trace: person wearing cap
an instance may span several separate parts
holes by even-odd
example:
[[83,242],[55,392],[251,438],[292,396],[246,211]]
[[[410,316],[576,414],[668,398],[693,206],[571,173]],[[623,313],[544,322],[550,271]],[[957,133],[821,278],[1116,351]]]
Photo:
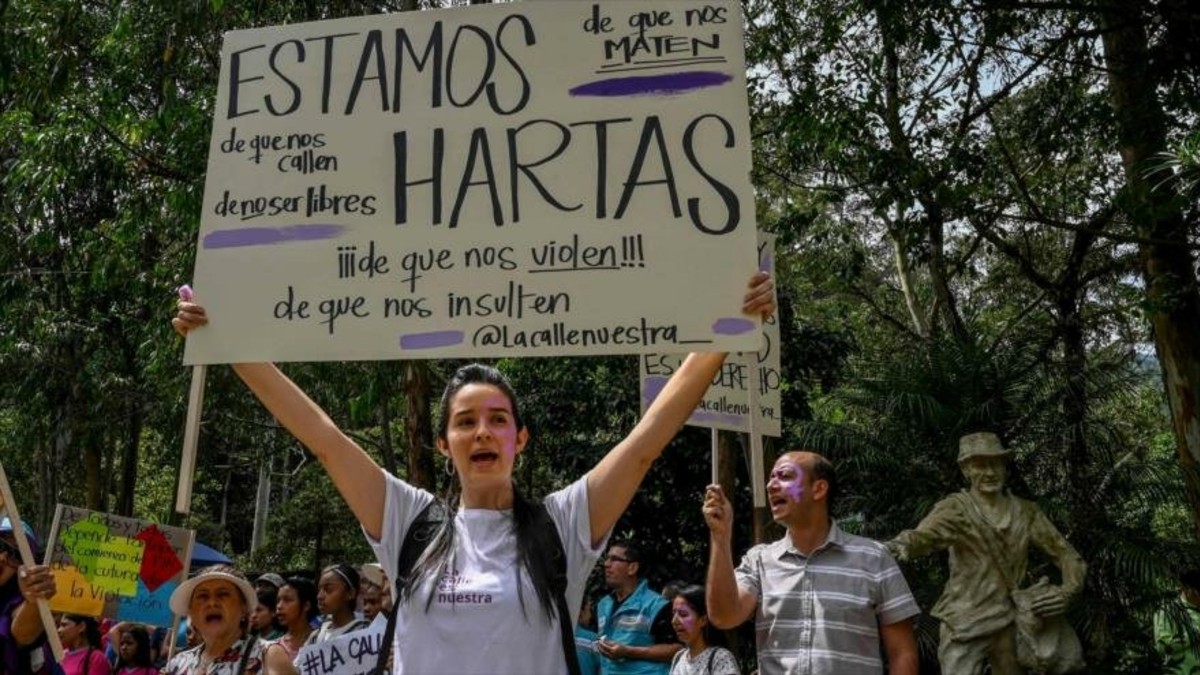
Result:
[[258,673],[273,675],[294,675],[295,670],[283,649],[263,641],[245,630],[250,612],[259,602],[254,588],[236,568],[228,565],[214,565],[205,569],[176,588],[170,596],[169,604],[175,615],[188,617],[189,623],[200,636],[201,644],[178,654],[169,661],[163,671],[164,675],[254,675]]
[[920,611],[897,564],[882,543],[843,531],[833,516],[839,486],[835,469],[828,459],[811,451],[790,451],[777,458],[765,487],[773,519],[787,529],[781,540],[750,547],[735,570],[732,560],[732,506],[719,485],[707,486],[702,511],[710,531],[710,550],[706,589],[707,618],[716,628],[731,629],[754,617],[759,671],[763,675],[881,675],[886,654],[888,675],[917,675],[919,665],[912,620]]
[[265,588],[256,588],[257,604],[251,615],[249,624],[250,632],[261,639],[268,641],[276,640],[284,634],[284,629],[277,619],[276,610],[278,599],[278,593],[274,588],[269,586]]
[[259,576],[254,582],[254,588],[259,591],[266,590],[273,592],[277,594],[280,589],[285,584],[285,580],[281,575],[272,572],[268,572]]
[[[39,615],[37,600],[52,598],[56,591],[54,578],[48,566],[40,565],[27,566],[23,564],[12,522],[6,517],[0,520],[0,671],[12,675],[21,675],[40,672],[50,664],[52,659],[46,646],[44,625]],[[22,523],[23,534],[37,558],[40,546],[33,529],[26,523]]]
[[359,603],[363,618],[372,623],[382,610],[382,602],[383,588],[387,582],[382,566],[377,563],[369,563],[363,565],[359,568],[360,578]]
[[1010,675],[1024,672],[1016,660],[1016,608],[1012,596],[1013,586],[1024,580],[1030,545],[1039,549],[1058,565],[1062,578],[1061,586],[1039,581],[1037,596],[1030,606],[1036,616],[1048,618],[1064,614],[1069,600],[1082,590],[1087,565],[1035,503],[1012,495],[1006,488],[1007,464],[1011,453],[994,433],[980,432],[961,437],[957,461],[970,487],[939,501],[915,529],[905,530],[887,544],[899,560],[905,561],[947,549],[950,553],[950,577],[931,614],[941,620],[939,658],[943,672],[972,675],[984,673],[984,665],[990,663],[992,675]]

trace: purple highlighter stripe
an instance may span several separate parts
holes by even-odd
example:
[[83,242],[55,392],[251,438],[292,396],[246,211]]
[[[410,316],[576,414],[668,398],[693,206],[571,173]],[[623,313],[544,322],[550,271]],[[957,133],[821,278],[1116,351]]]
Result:
[[457,345],[464,341],[464,331],[440,331],[402,335],[399,342],[401,349],[412,350],[427,349]]
[[657,398],[665,386],[669,379],[661,376],[649,376],[644,379],[643,384],[642,399],[647,406]]
[[295,241],[310,241],[336,238],[345,230],[345,226],[329,224],[302,224],[274,228],[268,227],[242,228],[213,231],[203,237],[203,248],[210,249],[270,245]]
[[579,85],[570,89],[568,94],[575,96],[610,97],[632,96],[653,94],[658,95],[670,95],[679,94],[694,90],[722,85],[732,81],[733,77],[726,73],[714,71],[686,71],[648,76],[632,76],[603,79]]
[[712,326],[712,330],[715,334],[722,335],[740,335],[755,330],[758,325],[753,321],[748,319],[727,317],[717,320]]
[[746,423],[745,418],[741,416],[727,413],[705,412],[694,412],[689,419],[693,421],[701,423],[705,422],[722,423],[731,426],[744,427]]

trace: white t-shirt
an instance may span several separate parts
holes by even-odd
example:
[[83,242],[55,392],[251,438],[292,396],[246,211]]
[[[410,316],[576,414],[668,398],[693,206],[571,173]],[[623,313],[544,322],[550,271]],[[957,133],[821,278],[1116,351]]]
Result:
[[672,661],[669,675],[739,675],[740,671],[735,656],[726,648],[710,646],[693,658],[686,647],[677,652]]
[[[558,619],[548,623],[529,578],[522,570],[521,583],[525,609],[524,615],[516,592],[517,552],[510,510],[459,509],[455,515],[456,539],[454,570],[438,581],[434,598],[426,610],[432,579],[415,590],[410,600],[398,604],[394,658],[394,675],[562,675],[568,672],[564,656]],[[606,542],[592,548],[586,476],[546,497],[544,503],[561,539],[566,554],[568,583],[566,597],[573,626],[580,608],[587,579]],[[412,522],[434,496],[388,475],[381,541],[369,540],[390,579],[397,579],[395,568],[400,547]]]

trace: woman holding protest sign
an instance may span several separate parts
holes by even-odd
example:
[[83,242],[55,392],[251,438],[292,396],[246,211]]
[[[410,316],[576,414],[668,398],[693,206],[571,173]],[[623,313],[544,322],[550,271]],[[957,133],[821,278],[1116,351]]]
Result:
[[38,598],[48,600],[56,593],[55,580],[48,566],[42,565],[24,566],[16,537],[23,535],[37,557],[39,543],[31,527],[26,522],[15,533],[9,516],[0,520],[0,672],[16,675],[47,672],[53,659],[46,641],[45,630],[37,605]]
[[[530,439],[508,380],[494,368],[473,364],[459,369],[443,391],[437,447],[445,459],[452,486],[442,500],[391,475],[336,426],[326,413],[272,364],[235,364],[233,368],[270,412],[316,456],[363,527],[395,587],[396,639],[394,646],[394,673],[567,673],[578,665],[567,653],[574,645],[571,629],[588,577],[614,524],[629,503],[647,471],[699,402],[724,360],[724,353],[692,354],[676,372],[635,428],[581,479],[538,502],[524,496],[513,481],[513,467]],[[774,312],[773,284],[768,274],[756,273],[742,302],[747,314]],[[396,569],[407,534],[430,520],[436,525],[409,573]],[[208,323],[202,306],[181,301],[173,325],[183,335]],[[430,519],[428,507],[436,502],[446,510],[442,518]]]

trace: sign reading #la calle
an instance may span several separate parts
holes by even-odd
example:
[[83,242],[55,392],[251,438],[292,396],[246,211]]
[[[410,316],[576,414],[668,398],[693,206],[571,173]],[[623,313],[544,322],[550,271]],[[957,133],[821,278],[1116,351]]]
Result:
[[761,333],[756,320],[739,312],[747,280],[755,268],[755,229],[740,10],[736,2],[614,0],[517,3],[367,17],[231,32],[225,39],[193,284],[212,324],[187,341],[187,363],[275,360],[391,359],[460,356],[549,355],[755,349]]

